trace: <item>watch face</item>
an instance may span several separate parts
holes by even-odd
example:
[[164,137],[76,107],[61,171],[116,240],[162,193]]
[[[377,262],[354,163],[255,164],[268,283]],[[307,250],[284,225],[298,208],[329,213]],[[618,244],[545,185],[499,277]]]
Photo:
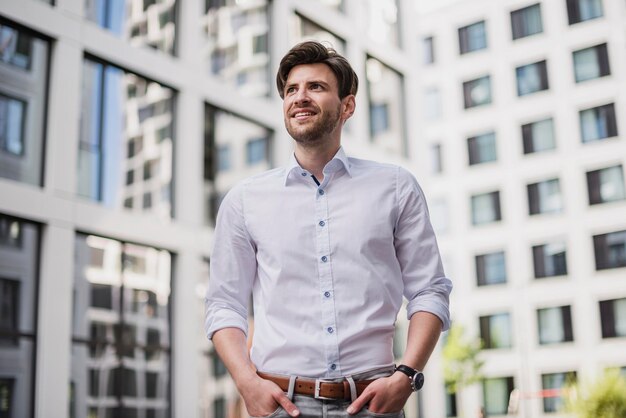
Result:
[[420,390],[423,386],[424,382],[424,377],[423,373],[419,372],[417,372],[413,377],[412,382],[413,390],[416,391]]

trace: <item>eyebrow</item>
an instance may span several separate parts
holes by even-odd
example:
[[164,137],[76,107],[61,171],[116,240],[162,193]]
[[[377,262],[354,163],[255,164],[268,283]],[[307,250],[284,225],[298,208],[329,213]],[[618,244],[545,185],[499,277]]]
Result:
[[[329,84],[326,82],[322,80],[311,80],[306,82],[307,85],[315,84],[319,84],[325,86],[325,87],[329,87]],[[297,83],[288,83],[290,84],[286,84],[284,89],[286,90],[290,88],[290,87],[297,86]]]

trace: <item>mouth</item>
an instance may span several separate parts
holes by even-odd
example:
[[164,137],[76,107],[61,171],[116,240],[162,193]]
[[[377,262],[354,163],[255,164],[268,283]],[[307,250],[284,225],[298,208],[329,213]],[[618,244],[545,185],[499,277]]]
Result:
[[306,111],[300,111],[294,112],[291,117],[299,121],[303,121],[308,119],[316,115],[316,112],[308,110]]

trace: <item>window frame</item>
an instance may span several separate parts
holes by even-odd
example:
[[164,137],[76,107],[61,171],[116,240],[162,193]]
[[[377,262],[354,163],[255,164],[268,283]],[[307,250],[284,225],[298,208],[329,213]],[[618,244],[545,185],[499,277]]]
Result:
[[[579,117],[581,137],[582,143],[585,144],[600,141],[618,136],[619,134],[617,123],[617,118],[615,110],[615,103],[611,102],[606,104],[583,109],[579,111]],[[585,127],[585,115],[591,114],[595,125],[590,128],[594,128],[593,137],[585,137],[585,133],[588,131]],[[606,136],[604,133],[604,128],[606,131]]]
[[[608,50],[608,44],[606,42],[595,45],[579,49],[572,51],[572,58],[574,74],[574,79],[576,83],[582,83],[588,81],[597,79],[611,75],[611,71]],[[578,71],[577,60],[577,56],[583,53],[592,50],[594,51],[595,60],[598,70],[598,75],[593,77],[581,77]]]
[[[572,317],[572,309],[571,305],[563,305],[561,306],[551,306],[537,309],[537,320],[538,342],[539,346],[553,346],[559,344],[571,343],[575,341]],[[548,341],[542,339],[542,317],[541,312],[546,312],[552,310],[560,310],[560,324],[563,334],[563,338],[557,341]]]
[[[596,271],[606,270],[626,267],[626,230],[622,230],[618,231],[612,231],[607,233],[595,235],[593,236],[593,240],[595,263],[595,267]],[[617,243],[617,245],[608,243],[613,236],[623,236],[623,241]],[[616,247],[616,252],[617,262],[612,262],[610,253],[611,251],[611,246]]]
[[[546,248],[555,243],[546,243],[546,244],[533,245],[532,250],[533,257],[534,277],[535,279],[539,279],[563,276],[568,275],[567,262],[567,250],[563,243],[564,249],[562,253],[552,254],[553,255],[546,254]],[[546,264],[547,259],[556,257],[559,254],[563,254],[563,269],[555,268],[555,273],[550,275],[547,271]],[[556,266],[559,263],[555,263]]]
[[[538,34],[543,33],[543,20],[541,7],[541,3],[537,3],[511,11],[510,14],[512,40],[516,40]],[[527,13],[534,9],[539,9],[539,30],[536,32],[528,32],[525,30],[527,25],[526,24],[528,17]]]
[[[547,65],[547,60],[545,59],[539,61],[523,65],[516,67],[516,78],[517,96],[520,97],[528,96],[539,92],[549,90],[550,88]],[[525,74],[523,73],[528,69],[536,69],[538,73],[538,80],[539,84],[534,88],[526,91],[523,87],[522,78]]]
[[[486,22],[484,19],[458,28],[459,55],[463,55],[489,48],[488,47],[488,40]],[[482,41],[481,45],[472,45],[472,41],[475,40],[472,36],[471,31],[476,30],[480,26],[482,31],[481,37]],[[476,37],[476,34],[472,35]]]

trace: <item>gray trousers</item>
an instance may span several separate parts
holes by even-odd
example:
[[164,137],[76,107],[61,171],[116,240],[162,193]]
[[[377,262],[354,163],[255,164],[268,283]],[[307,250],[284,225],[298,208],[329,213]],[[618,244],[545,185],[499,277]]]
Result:
[[[380,414],[371,412],[365,406],[361,411],[354,415],[349,415],[346,410],[351,402],[340,400],[319,400],[309,396],[299,395],[293,395],[293,389],[286,394],[295,404],[300,411],[300,418],[400,418],[404,418],[403,411],[391,413]],[[371,380],[383,377],[390,376],[393,372],[393,367],[384,368],[368,371],[351,376],[347,379],[353,389],[352,400],[354,402],[356,393],[353,382],[360,380]],[[290,417],[284,409],[279,406],[278,409],[268,416],[261,418],[288,418]],[[344,379],[337,379],[338,382]],[[289,386],[293,387],[293,384]]]

